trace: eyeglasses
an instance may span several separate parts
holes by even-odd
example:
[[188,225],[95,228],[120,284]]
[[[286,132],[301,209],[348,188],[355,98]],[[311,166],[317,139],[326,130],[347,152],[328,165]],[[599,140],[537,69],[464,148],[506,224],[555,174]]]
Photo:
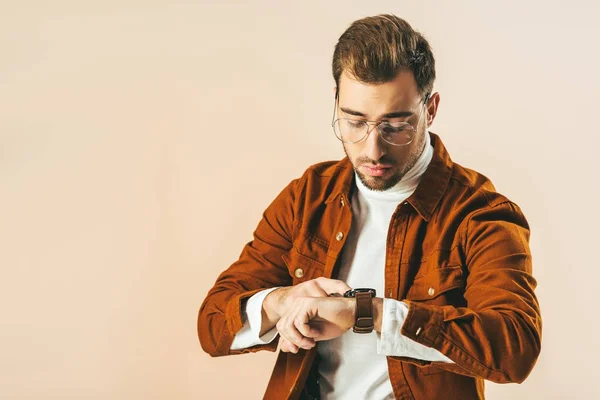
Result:
[[[335,119],[335,111],[337,108],[338,97],[336,95],[332,125],[335,134],[338,139],[344,143],[348,143],[355,144],[365,139],[371,130],[370,125],[374,125],[381,138],[387,143],[394,146],[404,146],[410,144],[413,140],[417,129],[407,122],[373,121],[359,120],[347,118],[341,118]],[[426,106],[430,93],[427,93],[423,100],[424,109]],[[421,121],[422,109],[417,121]]]

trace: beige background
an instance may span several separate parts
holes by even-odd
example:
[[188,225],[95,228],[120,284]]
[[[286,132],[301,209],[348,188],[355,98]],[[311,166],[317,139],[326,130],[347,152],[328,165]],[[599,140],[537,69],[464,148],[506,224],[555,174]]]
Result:
[[330,62],[335,41],[352,20],[387,11],[404,17],[430,40],[436,57],[441,105],[433,130],[442,136],[454,160],[488,175],[500,191],[522,206],[532,226],[532,246],[544,321],[543,351],[535,369],[524,385],[487,385],[489,399],[599,399],[597,360],[600,356],[597,288],[600,277],[598,257],[597,163],[600,60],[597,51],[599,5],[595,2],[487,1],[272,2],[62,1],[0,1],[0,399],[160,399],[261,398],[275,358],[274,352],[213,359],[201,351],[196,334],[197,309],[219,273],[236,259],[269,202],[292,179],[300,175],[309,164],[344,155],[329,126],[333,104]]

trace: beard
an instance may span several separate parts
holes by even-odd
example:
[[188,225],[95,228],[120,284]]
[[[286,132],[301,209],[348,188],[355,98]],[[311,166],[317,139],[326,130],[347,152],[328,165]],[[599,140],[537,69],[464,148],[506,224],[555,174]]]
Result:
[[400,182],[405,173],[403,174],[397,171],[390,177],[386,178],[373,176],[368,176],[363,173],[355,167],[353,167],[364,186],[374,191],[385,191],[395,186],[399,182]]
[[[390,189],[400,182],[407,172],[411,170],[418,160],[423,151],[426,140],[424,128],[422,134],[418,135],[419,140],[416,146],[399,162],[386,154],[378,160],[372,160],[366,157],[360,157],[354,160],[350,156],[345,144],[343,146],[345,154],[351,162],[354,170],[364,186],[374,191],[384,191]],[[360,167],[364,165],[369,166],[379,164],[391,165],[395,171],[392,175],[385,177],[373,176],[367,175],[360,171]]]

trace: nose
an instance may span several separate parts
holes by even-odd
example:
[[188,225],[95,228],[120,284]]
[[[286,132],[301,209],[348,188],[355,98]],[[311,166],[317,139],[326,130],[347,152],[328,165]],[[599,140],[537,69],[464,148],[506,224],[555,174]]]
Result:
[[369,124],[369,128],[365,142],[365,156],[369,157],[372,160],[379,160],[382,156],[386,154],[386,150],[383,141],[380,137],[378,130],[376,129],[376,125]]

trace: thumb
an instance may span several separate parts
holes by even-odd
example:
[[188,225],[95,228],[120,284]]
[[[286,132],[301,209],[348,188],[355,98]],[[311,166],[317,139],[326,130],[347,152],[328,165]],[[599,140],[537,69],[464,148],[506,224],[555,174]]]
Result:
[[319,329],[319,326],[314,326],[312,322],[312,320],[310,324],[309,322],[309,331],[307,335],[305,336],[312,338],[316,338],[320,336],[321,334],[321,329]]

